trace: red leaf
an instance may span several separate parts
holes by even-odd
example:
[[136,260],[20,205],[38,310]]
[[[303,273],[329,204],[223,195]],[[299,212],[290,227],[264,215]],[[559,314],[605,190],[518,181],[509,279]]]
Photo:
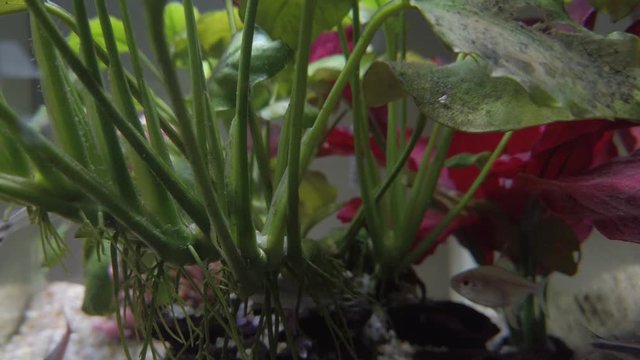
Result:
[[640,153],[635,155],[616,159],[587,172],[580,176],[564,178],[555,180],[543,179],[527,175],[521,175],[518,179],[519,183],[540,196],[550,209],[571,222],[587,221],[593,224],[602,234],[611,239],[635,242],[640,242]]

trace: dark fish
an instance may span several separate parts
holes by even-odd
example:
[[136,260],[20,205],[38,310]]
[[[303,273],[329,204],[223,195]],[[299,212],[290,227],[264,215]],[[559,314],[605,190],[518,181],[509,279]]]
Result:
[[43,360],[63,360],[65,356],[68,345],[69,344],[70,338],[72,331],[67,320],[66,326],[66,330],[63,336],[59,342],[55,347]]

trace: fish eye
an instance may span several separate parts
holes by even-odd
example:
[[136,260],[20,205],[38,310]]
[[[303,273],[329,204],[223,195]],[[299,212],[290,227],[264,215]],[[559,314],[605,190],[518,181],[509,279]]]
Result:
[[470,285],[470,281],[468,279],[464,279],[466,280],[463,280],[462,284],[464,285],[462,286],[468,286]]

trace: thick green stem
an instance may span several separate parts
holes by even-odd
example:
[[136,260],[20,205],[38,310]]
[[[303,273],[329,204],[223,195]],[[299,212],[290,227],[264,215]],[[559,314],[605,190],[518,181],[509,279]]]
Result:
[[[96,0],[96,6],[110,63],[109,69],[115,103],[126,118],[138,132],[141,136],[145,136],[142,125],[139,120],[133,99],[125,76],[124,69],[120,60],[110,17],[107,9],[105,0]],[[132,169],[144,203],[155,217],[163,224],[170,227],[180,228],[182,225],[173,201],[168,193],[162,186],[141,158],[135,152],[129,151],[132,155]]]
[[229,227],[228,221],[220,206],[221,204],[217,198],[201,153],[199,149],[192,125],[182,94],[175,69],[169,51],[162,22],[158,20],[163,18],[164,1],[146,0],[145,4],[147,9],[147,20],[153,46],[165,79],[166,88],[175,110],[188,159],[194,172],[194,176],[200,192],[203,196],[206,210],[209,220],[213,226],[212,235],[217,235],[225,258],[233,272],[239,279],[242,286],[241,292],[245,295],[253,285],[254,281],[250,280],[251,275],[247,270],[244,261],[234,243]]
[[[453,136],[454,130],[447,127],[443,127],[436,123],[431,133],[428,145],[408,198],[408,203],[403,214],[404,221],[400,230],[398,240],[401,244],[393,247],[395,251],[395,257],[400,260],[404,254],[410,247],[422,221],[424,213],[431,204],[441,170],[444,165],[450,142]],[[431,155],[436,145],[437,147],[435,156],[432,162]]]
[[[301,148],[300,171],[305,170],[325,135],[328,121],[334,109],[340,99],[344,88],[358,69],[360,60],[365,53],[376,32],[382,25],[387,18],[400,11],[408,9],[412,5],[403,3],[398,4],[394,3],[382,9],[374,15],[357,43],[343,70],[338,77],[319,113],[311,129],[304,134],[302,141]],[[267,218],[268,239],[268,247],[276,245],[269,245],[273,242],[281,242],[284,235],[284,224],[287,200],[286,202],[287,175],[283,175],[275,191],[273,204]]]
[[[118,139],[115,127],[108,117],[104,110],[98,106],[97,102],[92,98],[87,98],[89,111],[96,110],[95,114],[97,123],[95,129],[100,140],[98,143],[99,150],[106,163],[96,166],[100,168],[108,169],[107,175],[114,181],[116,187],[122,196],[130,201],[133,208],[140,208],[140,203],[127,167],[123,152]],[[74,0],[74,6],[78,25],[78,29],[81,45],[81,51],[85,62],[92,78],[100,88],[102,85],[101,76],[95,51],[94,44],[84,0]]]
[[408,266],[420,258],[425,251],[432,246],[442,233],[463,210],[474,195],[489,173],[495,161],[502,153],[512,135],[512,130],[503,135],[502,139],[494,150],[476,178],[472,184],[464,195],[454,208],[450,210],[447,214],[430,233],[426,235],[425,239],[421,241],[417,247],[410,252],[406,258],[404,265]]
[[[294,263],[302,261],[302,250],[299,213],[299,186],[301,173],[300,164],[300,151],[302,132],[302,120],[304,116],[304,109],[306,102],[307,78],[312,31],[313,17],[316,5],[316,0],[305,0],[302,7],[302,16],[299,24],[300,32],[298,39],[295,67],[296,72],[293,88],[293,94],[291,106],[291,116],[288,118],[291,122],[289,137],[288,166],[288,210],[287,239],[287,254]],[[283,251],[276,246],[275,248],[268,248],[268,250],[273,251],[277,254]]]
[[[139,93],[140,104],[143,106],[145,118],[151,146],[157,155],[170,165],[171,163],[168,149],[161,130],[157,112],[153,102],[152,97],[147,87],[141,63],[140,56],[138,51],[131,51],[130,54],[132,66]],[[128,47],[131,49],[138,49],[134,35],[130,16],[127,3],[127,0],[119,0],[119,6],[125,31]]]
[[[353,75],[351,81],[354,136],[355,156],[358,175],[358,179],[365,217],[368,225],[368,232],[373,244],[373,250],[376,260],[380,263],[385,263],[389,253],[385,251],[384,242],[387,235],[384,231],[385,227],[381,215],[380,207],[376,206],[376,202],[374,196],[374,186],[378,181],[377,166],[370,147],[369,140],[369,127],[368,110],[364,101],[361,85],[360,75],[357,70]],[[354,42],[360,38],[360,31],[359,14],[357,1],[352,1],[353,27]]]
[[32,205],[43,208],[61,215],[67,218],[75,220],[80,219],[78,207],[74,204],[65,199],[62,199],[52,195],[49,189],[32,180],[4,174],[0,174],[0,196],[12,202],[28,205]]
[[177,178],[172,171],[153,151],[130,123],[124,119],[114,106],[102,88],[92,77],[89,71],[73,52],[46,13],[41,2],[36,0],[26,0],[31,12],[45,30],[47,34],[69,66],[74,72],[87,90],[134,149],[147,163],[150,168],[176,200],[196,223],[206,234],[209,230],[209,225],[205,211],[200,201],[195,198]]
[[50,163],[69,179],[87,196],[92,198],[105,208],[115,219],[135,234],[150,248],[156,251],[161,258],[177,263],[184,263],[189,261],[191,257],[186,248],[190,239],[168,238],[158,232],[155,226],[150,223],[130,206],[129,200],[117,195],[111,190],[103,186],[103,180],[98,178],[72,159],[60,151],[41,135],[27,125],[21,122],[17,116],[4,104],[0,102],[0,121],[4,122],[7,128],[22,145],[29,155]]
[[62,92],[59,85],[66,84],[64,67],[52,44],[46,38],[37,22],[32,21],[31,28],[34,53],[38,62],[39,70],[42,75],[40,83],[47,106],[47,112],[50,117],[56,140],[64,151],[85,167],[89,165],[88,155],[83,142],[84,137],[80,133],[79,119],[80,115],[75,112],[70,96],[71,90],[65,88]]
[[236,113],[231,126],[231,178],[228,184],[233,199],[231,215],[233,234],[243,256],[252,260],[258,259],[260,255],[257,245],[254,227],[251,216],[251,194],[249,184],[249,170],[247,144],[249,140],[247,136],[249,119],[250,75],[251,58],[256,16],[258,7],[258,0],[248,0],[245,12],[245,24],[242,34],[241,49],[239,62],[236,101]]
[[[426,125],[427,119],[425,116],[420,116],[418,122],[410,139],[391,170],[387,172],[386,176],[382,184],[376,188],[375,195],[376,206],[383,196],[401,172],[410,156],[413,149],[417,143]],[[343,238],[345,239],[344,243],[343,250],[349,249],[352,243],[360,229],[364,224],[364,213],[362,208],[359,208]]]

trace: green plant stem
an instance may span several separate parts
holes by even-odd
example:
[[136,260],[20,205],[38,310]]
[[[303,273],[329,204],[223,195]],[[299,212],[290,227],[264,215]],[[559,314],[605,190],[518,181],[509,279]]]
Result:
[[474,181],[467,191],[454,208],[450,210],[447,214],[429,234],[421,241],[417,247],[407,254],[404,265],[408,266],[416,261],[426,250],[432,246],[442,233],[463,210],[481,185],[489,173],[495,161],[502,153],[512,135],[512,130],[505,133]]
[[[198,33],[197,26],[193,4],[191,0],[184,0],[185,16],[187,27],[187,38],[192,86],[193,110],[195,117],[195,125],[198,144],[205,167],[212,169],[214,189],[218,197],[224,197],[224,157],[218,128],[212,118],[213,115],[210,108],[210,103],[209,94],[203,69],[203,60],[201,52],[201,46],[198,39]],[[214,163],[210,164],[209,158]],[[207,148],[210,143],[211,149]]]
[[[107,9],[105,0],[96,0],[96,7],[102,29],[110,64],[109,69],[115,103],[134,128],[138,131],[141,136],[145,136],[144,130],[139,120],[131,92],[125,77],[124,69],[120,60],[110,17]],[[143,201],[148,207],[152,214],[157,217],[161,224],[179,229],[183,226],[174,203],[169,194],[163,187],[144,162],[136,153],[132,151],[132,167],[136,182],[140,191]],[[181,231],[187,231],[183,227]]]
[[89,71],[75,55],[46,13],[41,2],[36,0],[26,0],[31,12],[45,30],[47,34],[69,66],[113,123],[127,140],[135,151],[146,161],[150,168],[176,200],[196,223],[206,234],[209,230],[209,225],[204,208],[200,202],[187,190],[183,183],[179,181],[167,164],[157,157],[153,151],[130,123],[124,119],[114,106],[99,84],[94,81]]
[[[432,130],[427,148],[424,154],[417,174],[409,195],[408,202],[402,216],[403,222],[401,226],[397,240],[399,243],[392,247],[395,252],[395,259],[401,259],[410,247],[422,221],[425,212],[431,204],[441,170],[444,165],[450,142],[453,136],[454,130],[436,123]],[[435,147],[437,147],[435,155],[432,162],[432,153]]]
[[225,9],[227,14],[227,18],[231,34],[235,34],[238,30],[238,28],[235,19],[235,14],[234,10],[233,1],[231,0],[225,0]]
[[60,91],[60,85],[66,83],[64,69],[53,45],[45,38],[41,28],[36,22],[32,22],[31,28],[34,53],[38,61],[39,70],[42,75],[40,83],[47,106],[47,112],[50,117],[56,140],[64,151],[85,167],[89,166],[89,161],[81,133],[79,123],[80,115],[74,112],[74,107],[70,105],[73,100],[69,97],[70,91]]
[[32,205],[44,208],[49,211],[53,211],[69,219],[76,220],[80,219],[78,206],[64,199],[52,196],[50,189],[32,180],[10,175],[0,174],[0,193],[7,200],[27,205]]
[[[410,156],[412,151],[417,143],[426,125],[428,119],[424,116],[420,116],[413,133],[410,139],[391,170],[387,173],[385,178],[381,185],[378,186],[375,191],[375,200],[376,204],[380,201],[393,182],[401,172]],[[360,229],[364,224],[364,213],[362,208],[359,208],[354,217],[347,231],[343,237],[344,241],[343,251],[349,248]]]
[[[393,3],[379,10],[373,17],[355,46],[343,70],[338,77],[320,111],[312,128],[305,133],[302,140],[300,166],[301,171],[306,169],[318,147],[325,135],[328,121],[340,98],[343,90],[353,75],[359,68],[359,63],[374,35],[387,18],[398,12],[410,8],[411,4],[401,3]],[[284,235],[284,226],[286,207],[286,200],[287,176],[283,175],[275,191],[273,204],[269,211],[266,228],[268,228],[267,247],[278,246],[277,243],[281,243]]]
[[236,102],[236,112],[231,127],[231,178],[228,184],[233,199],[231,215],[232,231],[241,253],[245,257],[254,261],[261,257],[257,244],[254,227],[251,216],[251,193],[249,185],[249,174],[248,153],[247,149],[248,139],[247,135],[248,129],[250,107],[249,103],[250,91],[250,73],[253,39],[258,6],[258,0],[247,0],[245,12],[245,23],[242,34],[241,47],[238,71]]
[[14,136],[16,141],[20,141],[25,151],[31,156],[49,163],[57,169],[67,178],[73,180],[74,185],[86,195],[99,203],[119,222],[135,234],[150,248],[156,251],[161,258],[177,263],[184,263],[190,260],[190,254],[185,248],[189,239],[169,239],[162,234],[150,223],[130,206],[129,200],[115,195],[113,191],[103,186],[103,180],[98,178],[72,159],[60,151],[41,135],[25,124],[4,104],[0,102],[0,119]]
[[[114,182],[118,190],[123,197],[131,202],[131,206],[135,208],[140,208],[140,203],[131,178],[129,174],[122,149],[118,140],[116,131],[114,126],[103,109],[102,110],[92,98],[89,105],[93,109],[97,110],[97,119],[98,143],[99,151],[106,162],[105,164],[98,164],[98,168],[103,167],[109,170],[107,174]],[[102,87],[101,76],[95,52],[94,43],[91,33],[89,22],[84,0],[74,0],[73,4],[75,9],[81,46],[81,52],[89,70],[89,74],[99,87]]]
[[[313,20],[317,0],[304,0],[302,7],[302,15],[299,26],[300,32],[298,39],[295,66],[295,74],[291,107],[291,130],[289,134],[288,169],[288,215],[287,238],[287,255],[292,262],[296,264],[302,261],[302,243],[300,231],[299,204],[299,189],[301,172],[300,165],[300,151],[302,132],[302,122],[306,100],[307,79]],[[276,248],[267,248],[277,253],[282,250]]]
[[[353,117],[355,156],[361,196],[363,203],[362,205],[368,226],[368,233],[372,241],[374,256],[379,263],[385,263],[389,253],[385,252],[384,243],[386,235],[380,209],[376,204],[374,197],[374,186],[378,181],[377,166],[371,150],[369,139],[369,127],[368,110],[364,101],[362,91],[359,70],[352,75],[351,83]],[[353,31],[354,41],[357,42],[360,37],[360,29],[358,4],[357,1],[352,1]]]
[[249,111],[249,125],[251,133],[253,145],[253,152],[255,155],[262,188],[264,193],[266,206],[270,206],[273,195],[273,185],[271,177],[271,172],[269,164],[269,146],[265,144],[254,112],[251,108]]
[[147,19],[153,46],[165,79],[166,87],[175,110],[188,158],[193,170],[195,179],[199,189],[204,198],[206,212],[213,227],[212,232],[219,239],[223,254],[235,276],[239,278],[242,287],[240,290],[243,295],[250,293],[255,281],[251,280],[252,275],[246,269],[244,261],[234,243],[229,227],[228,221],[221,208],[203,160],[203,156],[200,152],[186,106],[183,99],[175,68],[172,62],[166,40],[162,22],[156,20],[163,18],[163,3],[152,0],[145,0],[147,11]]
[[[130,51],[131,62],[139,93],[140,103],[144,109],[144,113],[151,146],[156,154],[170,166],[171,162],[168,149],[163,137],[157,112],[146,84],[140,58],[138,51]],[[119,0],[119,6],[125,31],[128,47],[131,49],[138,49],[134,35],[128,7],[127,0]]]
[[[162,129],[178,149],[184,153],[184,148],[183,143],[175,130],[171,125],[176,123],[175,116],[168,105],[159,97],[155,95],[151,89],[147,88],[154,105],[158,110],[159,118]],[[45,10],[52,15],[59,19],[68,26],[70,30],[77,34],[78,28],[73,16],[64,9],[50,2],[45,2]],[[141,62],[145,64],[158,79],[163,79],[159,71],[145,55],[138,51],[136,46],[131,46],[128,41],[130,52],[135,52],[135,56],[139,57]],[[134,97],[143,105],[142,94],[142,90],[138,89],[136,78],[127,72],[124,72]],[[105,66],[109,66],[109,60],[106,51],[96,43],[94,43],[95,50],[98,57]]]

